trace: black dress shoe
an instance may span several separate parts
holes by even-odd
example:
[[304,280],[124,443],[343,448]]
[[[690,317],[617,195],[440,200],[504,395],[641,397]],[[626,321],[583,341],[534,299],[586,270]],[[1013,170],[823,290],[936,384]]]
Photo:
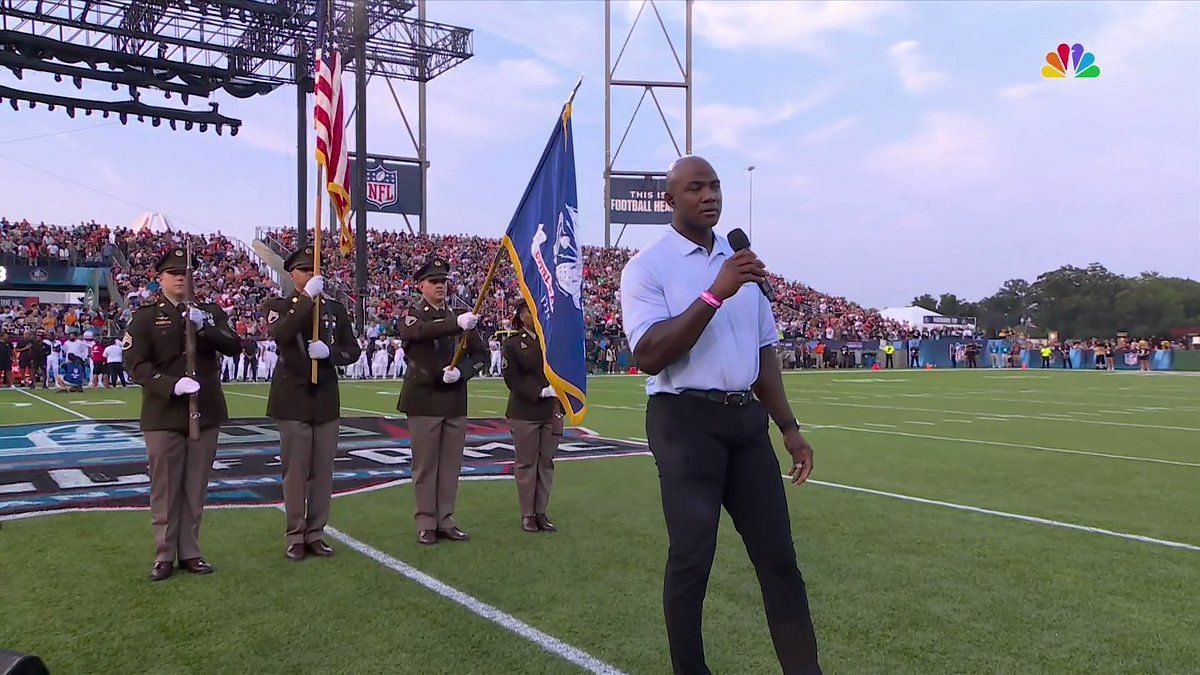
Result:
[[322,539],[307,543],[308,552],[319,557],[326,557],[333,556],[335,552],[333,548],[324,543]]
[[172,562],[168,561],[156,561],[153,566],[149,576],[150,580],[155,582],[164,580],[168,578],[172,575],[174,566]]
[[438,533],[434,530],[421,530],[418,534],[418,542],[423,545],[432,545],[437,543],[438,539]]
[[465,541],[469,539],[469,535],[456,526],[449,529],[437,530],[437,536],[453,541]]
[[288,546],[284,555],[290,560],[296,562],[302,561],[305,557],[306,551],[304,544],[296,543]]
[[193,574],[203,575],[213,573],[214,569],[210,564],[201,557],[198,557],[179,561],[179,567]]
[[539,531],[539,527],[534,516],[523,516],[521,520],[521,528],[524,532],[535,533]]
[[557,527],[551,522],[545,514],[539,514],[535,517],[538,526],[542,531],[553,532],[557,531]]

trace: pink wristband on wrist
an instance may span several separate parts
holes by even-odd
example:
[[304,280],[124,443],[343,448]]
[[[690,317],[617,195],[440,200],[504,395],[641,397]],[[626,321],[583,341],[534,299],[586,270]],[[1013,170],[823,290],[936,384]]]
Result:
[[722,306],[723,302],[712,293],[706,290],[700,294],[700,300],[701,299],[715,309],[718,309]]

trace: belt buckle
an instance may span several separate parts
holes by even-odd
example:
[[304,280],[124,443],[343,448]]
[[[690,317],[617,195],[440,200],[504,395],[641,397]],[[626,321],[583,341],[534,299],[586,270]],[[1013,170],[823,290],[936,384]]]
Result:
[[744,392],[726,392],[724,402],[725,406],[735,405],[740,407],[744,405],[746,396]]

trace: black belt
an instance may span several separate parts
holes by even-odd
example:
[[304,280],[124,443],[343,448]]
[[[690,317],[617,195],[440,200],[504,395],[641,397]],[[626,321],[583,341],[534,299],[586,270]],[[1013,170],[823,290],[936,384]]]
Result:
[[727,406],[740,407],[748,404],[756,400],[752,391],[748,390],[744,391],[727,392],[716,390],[683,389],[680,394],[701,398]]

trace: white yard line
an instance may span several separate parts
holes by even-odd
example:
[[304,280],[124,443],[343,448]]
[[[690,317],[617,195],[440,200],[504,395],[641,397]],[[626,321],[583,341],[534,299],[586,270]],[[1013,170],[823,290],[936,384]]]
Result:
[[67,413],[84,420],[92,421],[93,418],[63,406],[24,389],[15,389],[19,392]]
[[[387,412],[376,410],[358,408],[342,405],[340,409],[355,412],[367,413],[369,414],[395,417],[399,415],[398,411]],[[226,392],[226,393],[239,396],[267,400],[269,396],[239,392]]]
[[[827,402],[819,403],[811,400],[795,399],[794,403],[812,403],[816,405],[824,405],[886,410],[968,415],[985,418],[995,415],[984,411],[968,411],[952,409],[917,408],[892,405],[880,405],[837,402]],[[1101,420],[1088,420],[1089,424],[1137,428],[1144,428],[1196,432],[1200,432],[1200,427],[1189,427],[1165,425],[1116,422]],[[1038,420],[1062,422],[1062,419],[1038,415],[1005,414],[1010,418]]]
[[1008,447],[1045,452],[1088,456],[1129,461],[1153,463],[1200,468],[1200,463],[1148,457],[1131,456],[1044,446],[967,438],[938,436],[899,431],[887,431],[872,429],[867,429],[838,425],[830,425],[825,428],[854,432],[881,434],[950,442]]
[[[1200,546],[1196,545],[1100,528],[1038,517],[1001,511],[944,501],[924,498],[838,483],[811,479],[807,482],[838,489],[887,497],[900,500],[931,505],[1032,523],[1119,538],[1167,547],[1200,552]],[[790,480],[790,476],[782,475],[783,478]]]

